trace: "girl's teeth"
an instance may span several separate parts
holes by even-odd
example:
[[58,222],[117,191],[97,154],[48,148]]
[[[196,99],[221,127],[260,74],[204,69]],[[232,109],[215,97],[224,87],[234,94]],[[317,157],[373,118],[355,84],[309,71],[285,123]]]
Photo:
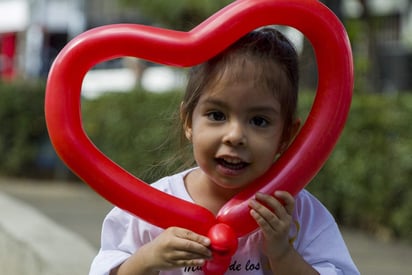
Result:
[[231,159],[223,158],[223,160],[231,164],[238,164],[242,162],[241,160],[237,159]]
[[247,163],[242,161],[238,159],[232,159],[222,158],[217,161],[223,166],[230,169],[235,170],[239,170],[244,168],[248,165]]

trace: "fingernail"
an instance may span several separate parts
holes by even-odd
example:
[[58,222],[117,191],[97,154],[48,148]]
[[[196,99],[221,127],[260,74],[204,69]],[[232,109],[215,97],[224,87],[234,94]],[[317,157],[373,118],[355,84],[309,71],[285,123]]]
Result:
[[211,244],[211,240],[208,238],[204,238],[204,240],[203,241],[206,246],[209,246]]
[[257,201],[255,199],[251,199],[249,202],[249,205],[252,207],[257,205]]
[[194,265],[197,266],[203,266],[204,265],[206,261],[202,259],[196,259],[198,260],[194,260]]

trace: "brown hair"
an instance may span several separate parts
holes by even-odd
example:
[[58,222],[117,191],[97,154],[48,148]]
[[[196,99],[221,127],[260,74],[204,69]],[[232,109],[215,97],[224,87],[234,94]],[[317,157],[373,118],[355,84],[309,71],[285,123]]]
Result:
[[241,77],[242,71],[246,64],[252,64],[254,69],[254,85],[259,88],[265,88],[273,92],[276,97],[279,101],[283,118],[285,122],[285,129],[283,135],[284,140],[289,139],[292,125],[295,119],[297,106],[297,100],[299,76],[298,71],[298,57],[295,49],[291,42],[282,34],[277,30],[271,27],[267,27],[258,29],[247,34],[221,53],[208,61],[192,68],[189,73],[188,83],[181,107],[181,112],[182,122],[184,125],[191,124],[191,120],[193,112],[203,92],[218,82],[221,76],[225,73],[234,78]]

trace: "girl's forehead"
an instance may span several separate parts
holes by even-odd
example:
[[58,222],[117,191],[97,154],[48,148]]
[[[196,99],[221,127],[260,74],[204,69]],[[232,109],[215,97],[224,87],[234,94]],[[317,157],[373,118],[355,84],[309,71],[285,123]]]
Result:
[[230,85],[239,81],[246,79],[251,82],[256,82],[256,80],[259,76],[259,73],[257,73],[257,69],[252,66],[249,61],[243,60],[236,60],[229,63],[222,64],[216,68],[214,74],[211,75],[209,81],[209,86],[222,85]]
[[246,85],[249,89],[261,92],[269,93],[275,95],[276,99],[281,85],[284,81],[284,74],[277,64],[272,61],[270,65],[254,60],[240,58],[236,58],[229,63],[222,64],[211,77],[207,86],[207,91],[217,91],[220,89],[231,87],[235,87],[239,85]]
[[217,99],[223,102],[226,101],[231,101],[235,98],[241,103],[245,101],[256,104],[256,103],[265,102],[272,104],[278,104],[279,102],[277,95],[274,91],[268,88],[268,86],[256,80],[252,73],[246,73],[244,74],[235,75],[231,74],[223,74],[206,89],[201,97],[204,99]]
[[285,76],[283,68],[276,60],[265,58],[261,56],[255,56],[245,53],[244,55],[234,54],[216,66],[216,72],[214,77],[217,82],[221,77],[228,81],[237,81],[245,78],[255,82],[253,83],[257,86],[268,85],[269,83],[281,81]]

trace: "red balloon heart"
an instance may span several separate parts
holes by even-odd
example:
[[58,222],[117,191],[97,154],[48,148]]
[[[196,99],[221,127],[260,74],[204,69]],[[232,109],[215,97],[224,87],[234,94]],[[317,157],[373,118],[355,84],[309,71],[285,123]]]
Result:
[[[160,227],[179,226],[206,235],[210,229],[221,223],[230,227],[233,234],[225,233],[227,251],[233,252],[233,240],[254,230],[258,226],[249,215],[248,201],[257,191],[272,193],[276,190],[285,190],[295,195],[314,177],[327,159],[336,143],[343,128],[349,111],[353,86],[353,68],[350,44],[343,26],[334,14],[317,0],[238,0],[221,10],[189,32],[174,31],[147,26],[130,24],[109,25],[90,30],[73,39],[60,53],[53,64],[48,79],[45,103],[46,122],[51,140],[58,154],[73,171],[101,195],[114,204]],[[80,93],[83,79],[88,70],[96,64],[111,59],[123,56],[132,56],[167,65],[186,67],[196,65],[213,57],[245,34],[259,27],[273,24],[290,26],[299,30],[310,40],[315,51],[318,66],[319,78],[317,93],[312,109],[305,124],[291,146],[267,173],[226,204],[216,217],[207,209],[174,197],[156,190],[118,166],[95,147],[83,130],[80,109]],[[212,245],[218,243],[222,251],[222,241],[214,241],[216,230],[212,231]],[[213,267],[206,267],[206,272],[212,272]],[[227,261],[223,261],[223,271]]]

